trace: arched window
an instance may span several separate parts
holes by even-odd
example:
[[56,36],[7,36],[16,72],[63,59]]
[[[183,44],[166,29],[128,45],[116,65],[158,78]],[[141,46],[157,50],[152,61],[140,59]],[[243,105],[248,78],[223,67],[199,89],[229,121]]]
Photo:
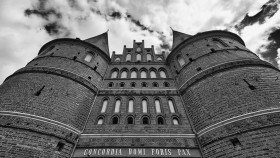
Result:
[[131,100],[130,98],[128,108],[128,112],[131,113],[133,112],[133,108],[134,104],[133,106],[134,102],[132,98]]
[[145,70],[142,70],[141,73],[141,78],[147,78],[147,74]]
[[122,81],[120,84],[120,87],[124,87],[125,85],[124,81],[123,83]]
[[162,61],[162,58],[158,57],[157,60],[158,61]]
[[147,54],[147,61],[152,61],[152,59],[151,54]]
[[97,123],[98,125],[102,125],[104,121],[103,117],[99,117],[101,118],[98,118],[98,122]]
[[108,87],[113,87],[113,82],[110,82],[108,85]]
[[149,124],[149,118],[146,116],[142,118],[142,124]]
[[131,61],[131,54],[127,54],[126,59],[126,61]]
[[145,82],[143,82],[142,85],[142,87],[147,87],[147,83]]
[[90,62],[93,57],[92,54],[87,53],[84,59],[86,62]]
[[178,118],[174,117],[173,117],[172,121],[174,125],[178,125],[179,123],[179,122]]
[[165,71],[161,70],[160,71],[160,77],[162,78],[166,78],[166,74]]
[[137,78],[137,73],[134,69],[131,73],[131,78]]
[[141,52],[141,48],[139,46],[136,50],[136,52]]
[[184,65],[185,65],[185,60],[181,57],[183,56],[178,56],[177,58],[178,62],[181,67]]
[[175,110],[173,102],[170,98],[168,101],[169,108],[171,113],[175,113]]
[[129,116],[127,119],[127,124],[134,124],[134,120],[132,116]]
[[115,70],[115,71],[112,72],[111,77],[112,78],[117,78],[118,73],[119,72]]
[[164,82],[164,87],[169,87],[169,83],[168,82]]
[[157,98],[155,101],[156,114],[157,113],[161,113],[161,109],[160,102]]
[[107,108],[108,102],[108,100],[106,99],[104,100],[103,101],[101,113],[105,113]]
[[141,61],[141,54],[137,54],[136,56],[136,60],[139,61]]
[[112,119],[112,124],[118,124],[119,122],[119,118],[116,116],[115,115]]
[[143,113],[147,113],[148,112],[147,105],[147,101],[148,100],[144,99],[142,101],[142,109]]
[[164,119],[162,117],[158,117],[157,120],[157,124],[159,125],[163,125],[164,123]]
[[150,77],[152,78],[156,78],[156,74],[154,70],[153,70],[151,71],[150,72]]
[[118,56],[115,60],[115,62],[119,62],[120,60],[120,58]]
[[136,83],[134,82],[132,82],[131,85],[131,87],[136,87]]
[[158,87],[158,83],[154,82],[153,85],[153,87]]
[[120,99],[117,99],[115,103],[115,106],[114,113],[119,113],[120,111],[121,102]]
[[127,71],[125,69],[121,74],[121,78],[127,78]]

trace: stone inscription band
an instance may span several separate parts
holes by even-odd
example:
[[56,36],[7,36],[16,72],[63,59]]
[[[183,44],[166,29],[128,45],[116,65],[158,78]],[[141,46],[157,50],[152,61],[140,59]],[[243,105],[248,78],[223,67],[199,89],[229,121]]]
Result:
[[201,156],[199,149],[175,148],[147,148],[79,148],[81,149],[76,149],[73,157],[77,158],[80,157],[130,157],[183,157],[200,158]]

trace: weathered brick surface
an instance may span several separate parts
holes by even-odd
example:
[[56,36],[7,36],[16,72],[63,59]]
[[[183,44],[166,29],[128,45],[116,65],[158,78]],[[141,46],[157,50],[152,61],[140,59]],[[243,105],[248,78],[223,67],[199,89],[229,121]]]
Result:
[[199,137],[200,140],[202,144],[206,146],[207,145],[218,140],[221,140],[227,137],[235,135],[241,133],[245,133],[251,131],[260,129],[273,126],[279,126],[280,124],[280,117],[279,112],[277,113],[272,113],[264,114],[259,116],[255,116],[244,119],[227,124],[212,130],[206,133]]
[[[221,140],[216,141],[203,147],[203,153],[204,151],[206,157],[209,158],[237,158],[235,157],[242,158],[246,158],[250,157],[257,158],[279,158],[280,142],[280,128],[279,126],[276,126],[272,127],[268,127],[247,132],[233,135],[225,138]],[[241,144],[240,146],[235,146],[231,143],[230,139],[238,138]]]
[[68,158],[70,155],[71,151],[73,148],[73,144],[64,141],[64,146],[62,150],[57,152],[56,148],[57,144],[62,140],[58,138],[50,135],[46,135],[42,133],[33,132],[29,130],[20,129],[14,128],[0,127],[0,157],[7,158]]
[[[280,102],[279,92],[280,82],[274,79],[280,75],[279,72],[273,69],[260,67],[254,66],[256,67],[240,67],[217,73],[207,77],[188,88],[183,96],[184,99],[193,121],[196,128],[199,131],[206,127],[232,117],[244,114],[251,112],[274,107],[280,107],[279,100]],[[251,90],[246,83],[244,79],[256,88],[255,90]]]
[[[0,107],[1,111],[15,111],[44,117],[64,123],[74,127],[81,130],[86,120],[87,115],[93,101],[94,93],[85,87],[73,81],[63,77],[50,74],[40,73],[22,73],[12,77],[5,81],[0,90]],[[45,86],[38,97],[35,93]]]

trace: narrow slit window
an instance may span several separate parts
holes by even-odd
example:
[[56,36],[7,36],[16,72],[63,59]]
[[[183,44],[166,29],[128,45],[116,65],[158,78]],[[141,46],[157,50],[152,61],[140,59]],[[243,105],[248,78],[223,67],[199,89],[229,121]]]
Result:
[[90,54],[86,54],[85,58],[83,59],[87,62],[90,62],[92,60],[93,56]]
[[36,96],[40,96],[41,93],[45,87],[46,86],[41,86],[43,87],[39,89],[34,95]]
[[141,78],[147,78],[147,74],[146,71],[142,70],[144,71],[141,71]]
[[98,125],[102,125],[104,120],[102,119],[104,118],[99,118],[98,121],[97,125],[98,123]]
[[127,78],[127,71],[123,71],[121,74],[121,78]]
[[120,111],[121,101],[118,99],[117,98],[115,105],[114,113],[119,113]]
[[155,103],[156,113],[161,113],[161,109],[160,102],[159,100],[155,100]]
[[101,113],[105,113],[107,108],[108,102],[108,100],[106,99],[103,101]]
[[151,54],[147,54],[147,59],[148,63],[150,61],[152,61],[152,59]]
[[131,73],[131,78],[137,78],[137,73],[134,69]]
[[179,120],[177,118],[173,118],[173,124],[175,125],[179,125]]
[[150,77],[152,78],[156,78],[156,74],[155,71],[152,70],[150,73]]
[[160,77],[162,78],[166,78],[166,74],[165,71],[161,70],[160,73]]
[[175,113],[175,110],[173,102],[170,98],[168,101],[169,108],[171,113]]
[[142,101],[142,107],[143,113],[147,113],[148,112],[147,107],[147,100],[145,99],[143,100]]
[[111,75],[111,78],[117,78],[118,72],[117,71],[113,71]]
[[141,54],[137,54],[136,56],[136,60],[139,61],[141,61]]
[[133,108],[134,104],[133,106],[134,102],[131,98],[129,101],[128,111],[129,113],[133,113]]
[[127,54],[126,59],[126,61],[131,61],[131,54]]
[[185,65],[185,60],[180,56],[179,55],[177,59],[179,64],[182,68],[183,65]]

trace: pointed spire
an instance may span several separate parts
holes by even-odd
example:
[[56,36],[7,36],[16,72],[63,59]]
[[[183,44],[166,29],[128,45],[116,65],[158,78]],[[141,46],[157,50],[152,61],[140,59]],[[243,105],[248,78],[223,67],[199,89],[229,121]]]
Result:
[[97,47],[107,54],[109,56],[110,56],[109,52],[108,39],[108,31],[110,30],[108,30],[104,33],[91,38],[84,40],[84,41],[89,43]]
[[182,42],[192,36],[187,34],[186,34],[176,31],[171,28],[171,29],[173,33],[173,41],[172,50],[176,47]]

